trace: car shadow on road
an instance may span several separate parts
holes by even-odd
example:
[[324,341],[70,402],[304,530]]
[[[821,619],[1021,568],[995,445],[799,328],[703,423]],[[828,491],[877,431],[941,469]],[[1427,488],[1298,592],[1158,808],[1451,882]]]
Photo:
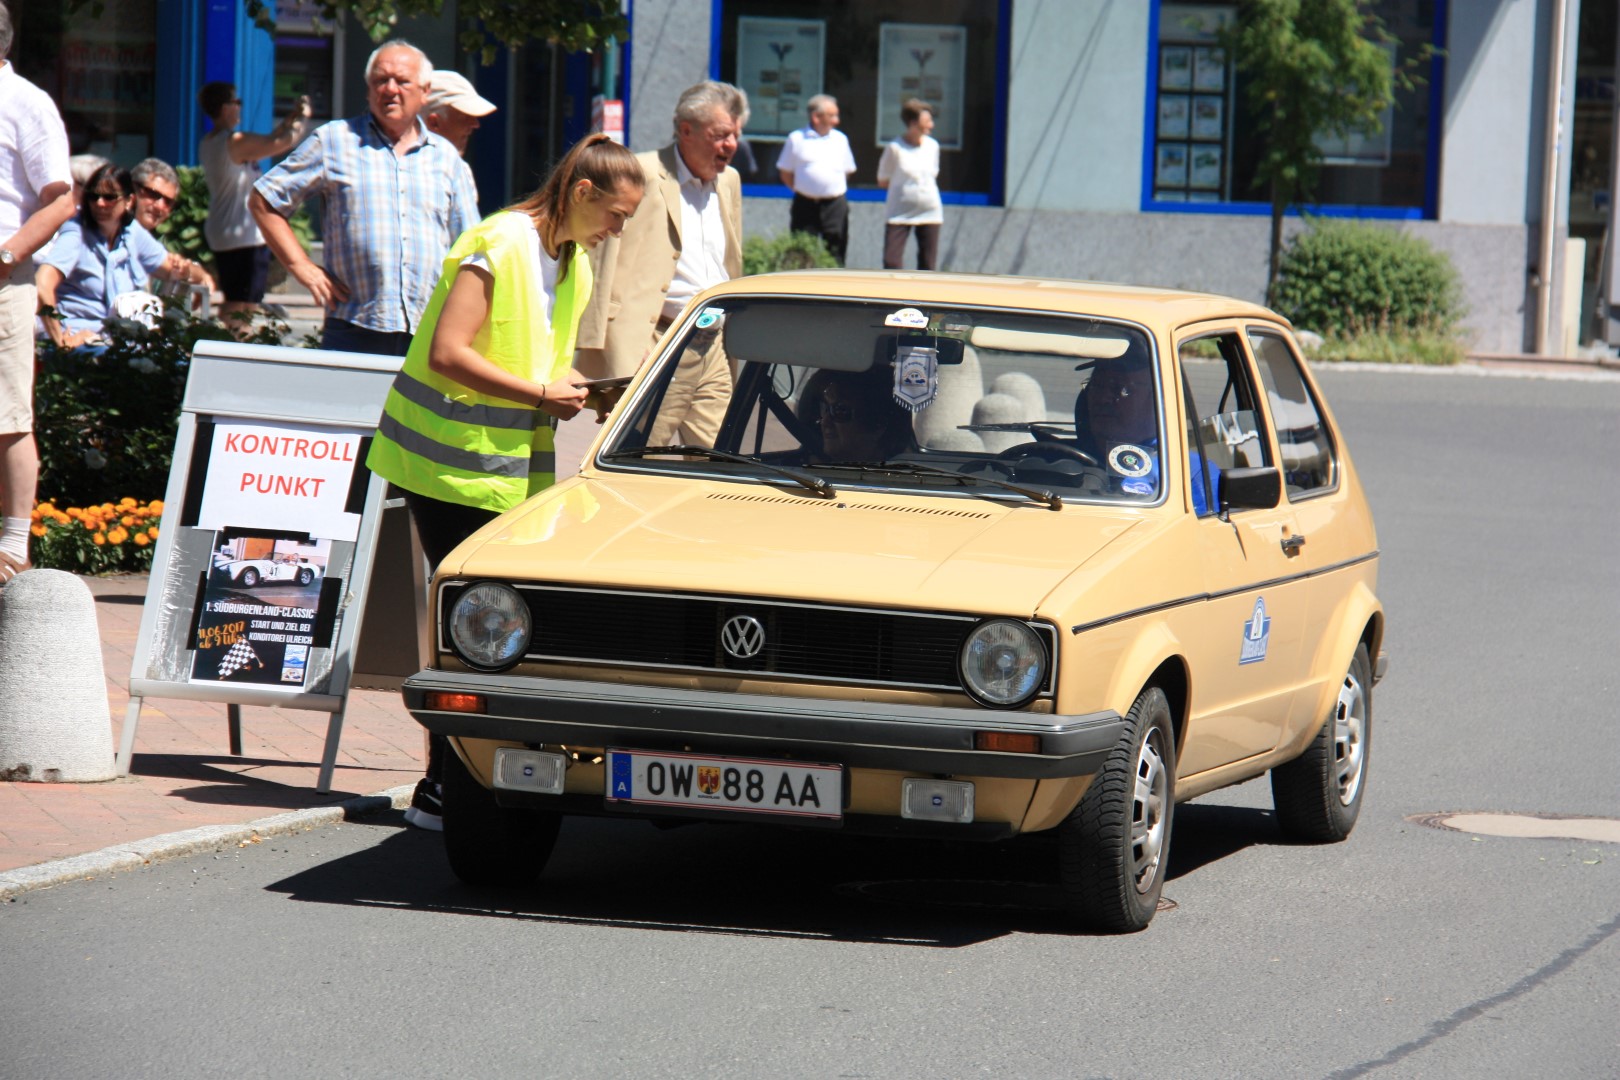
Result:
[[[351,824],[391,831],[378,842],[275,883],[269,887],[302,902],[399,908],[550,923],[772,938],[791,938],[957,949],[1011,934],[1084,936],[1062,912],[1055,839],[1048,833],[992,844],[939,841],[897,841],[830,833],[705,824],[662,830],[640,821],[570,818],[538,884],[528,888],[476,889],[457,881],[444,858],[441,835],[402,828],[401,814],[387,812]],[[1172,844],[1171,879],[1257,844],[1280,839],[1265,812],[1226,807],[1191,807]]]

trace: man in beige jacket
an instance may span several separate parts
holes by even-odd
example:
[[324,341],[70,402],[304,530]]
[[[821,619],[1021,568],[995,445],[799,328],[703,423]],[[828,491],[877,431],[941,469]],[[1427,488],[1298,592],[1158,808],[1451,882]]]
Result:
[[[675,108],[673,144],[637,155],[646,176],[645,197],[620,237],[607,239],[590,254],[596,274],[593,295],[579,328],[577,368],[591,379],[633,375],[664,332],[697,292],[741,274],[742,200],[740,176],[730,165],[748,114],[746,94],[728,83],[704,82],[684,90]],[[718,337],[703,348],[689,348],[651,433],[650,446],[672,441],[712,445],[731,394],[731,374]]]

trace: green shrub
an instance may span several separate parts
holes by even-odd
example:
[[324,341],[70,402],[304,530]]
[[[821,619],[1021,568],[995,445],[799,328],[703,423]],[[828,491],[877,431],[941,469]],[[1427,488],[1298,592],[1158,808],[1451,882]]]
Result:
[[752,236],[746,239],[743,246],[742,268],[745,275],[811,268],[832,268],[838,265],[821,237],[796,231],[767,237]]
[[1326,336],[1373,333],[1401,336],[1415,333],[1453,335],[1462,315],[1460,279],[1449,258],[1422,240],[1391,228],[1350,220],[1318,220],[1289,244],[1283,256],[1280,277],[1273,294],[1273,306],[1298,326]]
[[180,182],[179,196],[171,216],[156,228],[155,234],[166,247],[203,266],[212,275],[217,274],[212,251],[208,248],[204,230],[209,204],[209,193],[201,167],[182,167],[175,169]]
[[1413,364],[1437,366],[1454,365],[1465,360],[1466,349],[1455,334],[1421,330],[1390,332],[1369,331],[1336,333],[1325,336],[1320,344],[1306,349],[1307,354],[1312,361],[1348,361]]
[[[192,348],[198,340],[233,340],[233,334],[217,321],[196,319],[176,305],[170,306],[158,332],[126,320],[109,320],[105,334],[109,346],[101,354],[59,349],[47,341],[38,346],[39,367],[35,388],[35,432],[41,463],[37,498],[64,507],[94,505],[130,497],[143,500],[160,499],[164,494]],[[259,344],[280,344],[289,327],[273,321],[259,325],[247,340]]]

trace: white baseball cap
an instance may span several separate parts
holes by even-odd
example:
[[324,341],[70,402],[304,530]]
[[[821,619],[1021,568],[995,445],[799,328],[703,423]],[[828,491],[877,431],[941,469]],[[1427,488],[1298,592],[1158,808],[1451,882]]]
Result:
[[430,111],[443,106],[448,106],[470,116],[483,117],[496,111],[496,105],[479,95],[470,82],[463,75],[451,70],[435,69],[430,78],[430,87],[426,101],[426,108]]

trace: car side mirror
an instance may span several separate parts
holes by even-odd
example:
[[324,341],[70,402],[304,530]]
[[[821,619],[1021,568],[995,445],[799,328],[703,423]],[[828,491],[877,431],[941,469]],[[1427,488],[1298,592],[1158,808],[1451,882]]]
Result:
[[1270,509],[1278,505],[1282,492],[1281,473],[1277,467],[1258,467],[1254,468],[1235,468],[1222,471],[1219,479],[1221,508],[1223,516],[1231,510]]

